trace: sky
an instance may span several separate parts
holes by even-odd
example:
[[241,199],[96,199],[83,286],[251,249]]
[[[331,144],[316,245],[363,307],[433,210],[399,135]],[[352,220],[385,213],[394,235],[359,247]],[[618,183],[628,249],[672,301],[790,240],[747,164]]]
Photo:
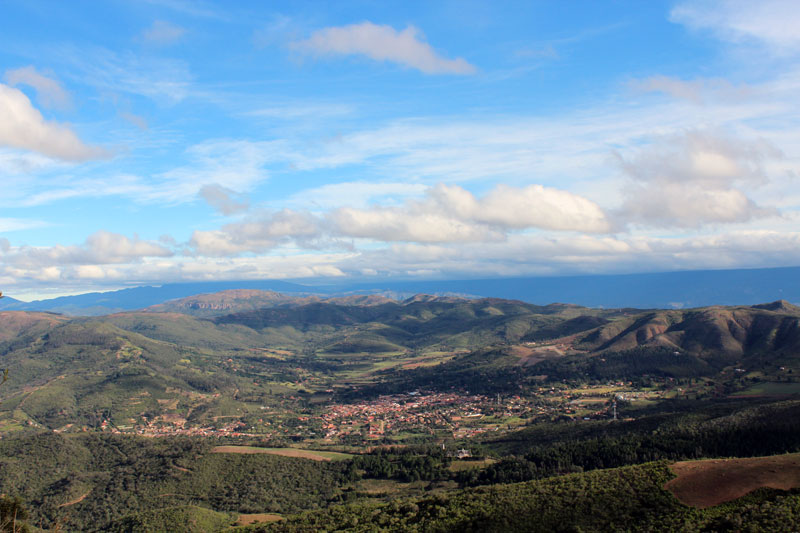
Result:
[[0,13],[0,291],[24,300],[166,282],[295,278],[307,282],[478,278],[800,266],[800,5],[794,0],[561,1],[213,2],[174,0],[45,1],[3,0]]

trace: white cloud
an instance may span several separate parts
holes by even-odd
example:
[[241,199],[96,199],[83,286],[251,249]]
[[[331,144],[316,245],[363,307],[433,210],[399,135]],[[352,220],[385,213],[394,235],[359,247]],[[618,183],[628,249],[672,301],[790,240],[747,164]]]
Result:
[[37,71],[35,67],[31,66],[16,69],[6,70],[4,77],[9,86],[15,87],[18,85],[27,85],[34,88],[37,93],[37,98],[41,106],[49,108],[67,109],[71,107],[72,103],[70,95],[57,80],[51,78],[44,75]]
[[509,230],[533,228],[562,231],[607,232],[611,227],[601,208],[589,200],[565,191],[534,185],[518,188],[500,184],[482,198],[476,198],[473,194],[459,186],[440,184],[428,190],[425,200],[408,200],[402,207],[375,207],[368,209],[341,208],[333,211],[329,217],[337,231],[345,236],[369,238],[384,241],[432,242],[471,242],[503,239]]
[[[79,247],[55,247],[41,257],[30,256],[32,249],[9,247],[0,241],[0,280],[6,293],[15,294],[46,284],[58,283],[63,292],[70,287],[91,288],[117,288],[129,284],[196,280],[308,278],[367,274],[381,276],[420,274],[426,277],[469,277],[629,272],[709,268],[794,266],[800,262],[800,232],[742,230],[721,234],[663,238],[642,236],[624,237],[565,234],[510,234],[506,240],[469,243],[432,244],[400,243],[385,247],[334,253],[323,251],[310,254],[293,254],[284,249],[275,249],[272,254],[238,257],[184,256],[152,253],[158,250],[137,249],[136,239],[128,239],[114,255],[119,262],[111,263],[106,255],[92,257],[91,247],[106,245],[97,242]],[[21,260],[20,255],[28,255],[26,262]]]
[[646,226],[691,228],[713,223],[746,222],[759,217],[778,215],[777,209],[758,206],[748,196],[746,191],[764,184],[769,180],[764,170],[764,162],[769,159],[780,157],[780,153],[766,142],[747,142],[706,132],[694,131],[670,138],[642,150],[631,160],[620,159],[621,167],[632,180],[624,192],[625,198],[619,213],[623,223],[641,224]]
[[520,188],[499,184],[482,199],[477,199],[462,187],[439,184],[431,193],[436,202],[436,208],[441,208],[459,217],[494,226],[516,229],[531,228],[598,233],[606,232],[611,228],[603,210],[594,202],[572,193],[535,184]]
[[410,197],[421,197],[430,187],[421,183],[383,182],[372,182],[358,181],[327,184],[320,187],[305,190],[300,193],[294,195],[285,203],[290,206],[298,206],[315,209],[330,209],[342,206],[364,208],[374,202],[384,205],[392,205],[392,202],[401,203],[403,199]]
[[155,20],[150,27],[143,31],[142,38],[145,42],[158,45],[165,45],[172,44],[181,39],[187,31],[183,28],[162,20]]
[[194,231],[189,244],[199,255],[215,257],[237,255],[247,252],[263,252],[290,241],[301,241],[318,237],[322,232],[319,219],[308,213],[284,209],[276,213],[259,213],[244,221],[225,225],[220,230],[208,231]]
[[50,269],[52,273],[67,265],[91,265],[122,264],[136,262],[147,257],[169,257],[173,255],[172,251],[156,243],[105,231],[98,231],[88,237],[83,245],[57,245],[50,247],[39,247],[23,246],[9,249],[3,257],[3,264],[22,270]]
[[0,232],[7,232],[16,231],[40,227],[47,226],[46,222],[38,220],[13,218],[0,218]]
[[416,69],[428,74],[471,74],[476,71],[475,67],[462,58],[448,59],[437,54],[430,45],[421,40],[420,31],[411,25],[399,32],[389,25],[377,25],[367,21],[358,24],[338,27],[330,27],[314,32],[309,39],[293,43],[293,49],[324,55],[363,55],[378,61],[390,61]]
[[187,64],[181,60],[138,54],[131,52],[119,53],[100,47],[90,47],[80,48],[70,45],[62,45],[50,52],[63,64],[72,68],[74,76],[82,83],[91,85],[102,92],[135,94],[143,96],[163,105],[174,105],[184,100],[190,93],[192,77]]
[[800,10],[795,0],[690,0],[678,4],[671,12],[671,20],[696,29],[709,29],[725,40],[737,42],[755,41],[764,44],[777,53],[795,53],[800,51],[800,34],[797,30],[800,25]]
[[210,205],[216,210],[227,216],[245,211],[250,207],[246,200],[237,201],[236,198],[238,196],[236,192],[216,184],[209,184],[200,188],[199,195]]
[[329,217],[339,233],[346,236],[372,239],[380,241],[439,242],[464,242],[502,239],[502,234],[487,227],[460,220],[446,215],[417,210],[410,212],[401,208],[376,208],[363,210],[350,208],[340,208],[331,213]]
[[0,83],[0,144],[32,151],[54,158],[70,161],[82,161],[106,157],[108,152],[100,148],[89,146],[83,143],[72,130],[65,126],[51,121],[46,121],[38,110],[34,108],[26,95],[17,89]]
[[258,117],[291,121],[301,119],[315,119],[347,116],[354,112],[355,106],[339,103],[309,103],[305,104],[298,102],[288,102],[281,105],[277,105],[246,111],[243,115],[247,116]]
[[441,184],[428,190],[422,199],[410,199],[400,206],[375,206],[367,208],[340,207],[318,215],[285,209],[276,213],[258,212],[243,221],[225,225],[219,230],[194,232],[189,245],[201,256],[232,256],[250,252],[259,253],[291,242],[305,247],[344,246],[338,239],[346,238],[367,239],[380,242],[448,243],[467,242],[484,242],[504,240],[510,231],[533,228],[562,231],[606,232],[611,227],[603,211],[591,201],[567,192],[535,185],[521,188],[500,185],[480,199],[461,187]]
[[278,161],[284,158],[285,145],[279,141],[271,142],[258,142],[231,140],[214,140],[193,145],[185,151],[186,164],[156,175],[146,181],[143,200],[173,203],[180,203],[194,200],[199,192],[206,186],[217,187],[231,191],[246,191],[256,184],[267,179],[268,173],[264,167],[270,162]]
[[717,235],[706,235],[676,238],[634,237],[623,238],[609,236],[512,234],[507,240],[482,243],[438,244],[398,244],[376,250],[366,250],[342,261],[338,266],[346,272],[359,272],[368,268],[382,276],[405,275],[410,272],[427,270],[430,276],[463,278],[491,276],[513,276],[632,272],[717,268],[794,266],[800,262],[800,232],[738,231]]
[[674,98],[685,100],[698,104],[703,104],[711,102],[743,102],[753,95],[754,91],[751,87],[734,85],[730,81],[723,79],[707,79],[683,80],[667,76],[654,76],[644,79],[632,81],[633,90],[644,92],[659,92],[664,93]]

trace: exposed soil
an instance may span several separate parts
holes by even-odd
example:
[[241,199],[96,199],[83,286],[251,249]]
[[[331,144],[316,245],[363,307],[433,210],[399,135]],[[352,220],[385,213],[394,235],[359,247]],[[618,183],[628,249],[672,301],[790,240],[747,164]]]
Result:
[[243,446],[217,446],[211,449],[211,453],[226,453],[249,454],[268,454],[309,459],[320,461],[330,461],[330,458],[317,454],[312,451],[297,449],[282,449],[278,450]]
[[59,509],[60,508],[71,506],[81,502],[82,501],[90,494],[92,489],[90,489],[84,494],[79,497],[65,503],[58,505]]
[[276,514],[266,513],[259,513],[257,514],[239,514],[236,525],[248,525],[258,523],[276,522],[284,519],[282,516]]
[[700,508],[706,508],[739,498],[759,488],[764,487],[785,490],[800,487],[800,453],[753,458],[719,459],[677,462],[670,467],[678,477],[667,482],[664,488],[671,492],[684,504]]

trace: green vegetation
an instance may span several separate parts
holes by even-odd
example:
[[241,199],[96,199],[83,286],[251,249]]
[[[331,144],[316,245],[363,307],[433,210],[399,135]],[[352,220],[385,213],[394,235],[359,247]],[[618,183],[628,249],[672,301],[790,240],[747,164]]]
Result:
[[599,422],[581,427],[570,424],[544,424],[505,435],[496,441],[486,440],[484,446],[524,455],[506,457],[484,469],[461,472],[457,479],[464,485],[478,485],[515,482],[544,478],[563,473],[623,466],[665,459],[673,461],[706,457],[747,457],[800,451],[800,401],[779,402],[755,407],[730,401],[708,403],[704,406],[681,406],[688,412],[656,413],[631,422]]
[[248,532],[357,531],[493,532],[568,531],[660,531],[689,532],[731,530],[745,526],[747,531],[792,531],[800,514],[800,491],[786,492],[761,490],[735,502],[702,511],[682,505],[662,486],[673,476],[663,461],[639,466],[597,471],[517,484],[501,485],[427,497],[395,501],[387,504],[354,504],[296,516],[275,524],[250,527]]
[[197,506],[181,506],[141,512],[127,516],[108,525],[102,530],[114,533],[187,533],[220,531],[232,525],[234,520],[231,515],[217,512]]
[[[800,310],[784,305],[668,311],[595,310],[559,305],[540,307],[512,301],[419,297],[402,302],[361,297],[325,302],[268,295],[260,308],[243,293],[227,302],[208,297],[164,307],[169,311],[197,305],[196,314],[142,312],[73,319],[41,313],[4,312],[0,328],[0,363],[13,377],[0,388],[0,516],[4,528],[15,511],[20,529],[28,522],[49,529],[131,531],[275,531],[413,531],[780,530],[798,517],[798,493],[761,490],[737,501],[701,511],[681,505],[661,486],[671,475],[666,461],[711,457],[742,457],[800,451]],[[280,523],[234,526],[237,514],[289,517]],[[460,450],[475,461],[455,460]]]
[[161,508],[201,504],[218,511],[235,513],[266,512],[290,512],[323,507],[342,498],[342,488],[356,476],[348,462],[324,462],[262,454],[251,455],[210,453],[210,443],[200,439],[172,438],[153,439],[98,434],[64,435],[46,433],[28,437],[17,437],[0,440],[0,493],[19,495],[28,504],[34,522],[52,526],[57,523],[72,530],[94,527],[102,529],[127,515]]

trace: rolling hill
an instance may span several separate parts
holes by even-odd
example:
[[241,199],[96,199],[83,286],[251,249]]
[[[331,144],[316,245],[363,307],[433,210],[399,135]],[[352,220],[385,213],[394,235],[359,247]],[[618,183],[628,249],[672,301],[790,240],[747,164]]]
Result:
[[[0,367],[9,368],[12,378],[0,391],[0,428],[99,426],[105,419],[122,426],[147,419],[180,419],[195,425],[213,425],[224,416],[251,420],[263,406],[279,403],[301,391],[341,390],[368,396],[423,388],[495,393],[526,389],[547,380],[579,380],[637,379],[643,376],[686,378],[716,377],[743,390],[749,381],[792,381],[792,370],[800,368],[800,308],[782,301],[752,306],[714,307],[685,310],[602,310],[562,304],[543,306],[493,298],[469,299],[420,295],[401,302],[370,295],[323,300],[259,291],[231,291],[197,296],[147,310],[89,318],[70,318],[54,314],[14,311],[0,312]],[[174,312],[182,308],[203,316]]]

